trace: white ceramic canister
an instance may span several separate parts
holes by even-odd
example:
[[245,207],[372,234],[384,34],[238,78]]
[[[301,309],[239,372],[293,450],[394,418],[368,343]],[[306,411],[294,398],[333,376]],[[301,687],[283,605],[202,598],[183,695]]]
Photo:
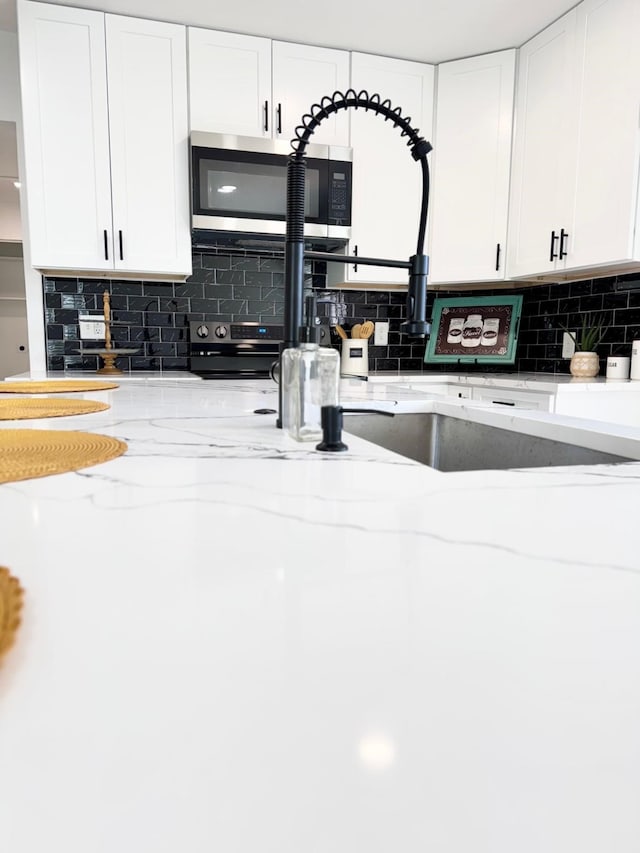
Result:
[[606,371],[606,379],[618,379],[627,380],[629,377],[630,359],[628,356],[607,356]]
[[342,341],[340,372],[342,376],[351,376],[368,377],[368,339],[347,339]]
[[632,344],[631,366],[630,375],[631,380],[640,380],[640,339],[635,339]]

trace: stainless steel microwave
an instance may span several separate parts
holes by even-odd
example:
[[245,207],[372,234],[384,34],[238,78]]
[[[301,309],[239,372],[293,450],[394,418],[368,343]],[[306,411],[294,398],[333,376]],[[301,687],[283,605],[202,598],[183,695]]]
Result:
[[[290,144],[285,141],[198,132],[191,132],[192,202],[192,228],[216,231],[284,235],[286,226],[286,182],[288,157],[291,152]],[[305,236],[349,239],[351,235],[351,202],[352,152],[350,148],[310,144],[306,151]]]

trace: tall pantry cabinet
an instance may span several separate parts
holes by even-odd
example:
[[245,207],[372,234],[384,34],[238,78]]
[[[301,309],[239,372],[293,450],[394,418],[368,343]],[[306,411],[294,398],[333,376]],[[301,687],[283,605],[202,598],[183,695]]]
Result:
[[21,78],[29,230],[33,265],[39,269],[131,272],[183,276],[191,274],[190,218],[189,214],[186,34],[183,26],[105,14],[99,12],[20,0],[18,4]]

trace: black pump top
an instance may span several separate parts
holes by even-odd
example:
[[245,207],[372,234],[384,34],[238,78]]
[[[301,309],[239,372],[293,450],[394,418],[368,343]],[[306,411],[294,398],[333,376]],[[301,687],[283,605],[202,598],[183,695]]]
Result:
[[300,343],[319,343],[319,330],[316,324],[316,297],[313,295],[308,295],[305,299],[305,324],[299,328],[298,339]]
[[301,326],[299,332],[299,343],[319,343],[319,329],[314,326]]

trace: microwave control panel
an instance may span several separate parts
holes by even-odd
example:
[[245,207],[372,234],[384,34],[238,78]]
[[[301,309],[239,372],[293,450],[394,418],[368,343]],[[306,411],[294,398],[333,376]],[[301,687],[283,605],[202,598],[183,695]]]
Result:
[[329,173],[328,223],[332,225],[351,225],[351,176],[352,164],[348,162],[342,162],[330,161]]

